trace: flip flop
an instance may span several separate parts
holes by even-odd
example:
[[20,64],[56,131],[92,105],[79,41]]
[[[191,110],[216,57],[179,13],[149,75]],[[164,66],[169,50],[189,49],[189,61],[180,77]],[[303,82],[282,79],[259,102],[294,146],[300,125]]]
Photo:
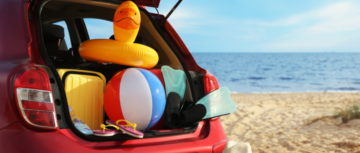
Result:
[[[106,122],[107,124],[116,126],[125,134],[127,134],[137,138],[143,138],[144,134],[141,132],[136,130],[136,125],[137,127],[136,123],[132,123],[128,121],[124,120],[117,120],[116,122],[111,120],[106,120]],[[118,123],[123,121],[127,123],[128,124],[124,125]]]
[[[101,124],[101,126],[99,126],[103,129],[101,130],[102,129],[97,130],[93,130],[93,134],[97,136],[108,137],[108,136],[112,136],[121,132],[117,130],[119,130],[119,127],[112,125],[107,125]],[[113,127],[117,129],[108,129],[105,127]]]

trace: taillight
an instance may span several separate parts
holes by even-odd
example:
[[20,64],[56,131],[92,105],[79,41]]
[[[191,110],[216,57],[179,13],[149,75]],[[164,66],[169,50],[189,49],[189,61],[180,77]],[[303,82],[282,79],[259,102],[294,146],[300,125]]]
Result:
[[206,72],[203,79],[204,81],[204,83],[205,95],[219,88],[219,85],[217,80],[216,77],[211,74],[207,71]]
[[14,85],[15,95],[16,101],[16,105],[20,113],[20,115],[23,119],[30,127],[40,129],[53,129],[57,128],[57,124],[55,114],[54,104],[51,90],[49,78],[47,73],[43,68],[33,66],[22,69],[16,74]]

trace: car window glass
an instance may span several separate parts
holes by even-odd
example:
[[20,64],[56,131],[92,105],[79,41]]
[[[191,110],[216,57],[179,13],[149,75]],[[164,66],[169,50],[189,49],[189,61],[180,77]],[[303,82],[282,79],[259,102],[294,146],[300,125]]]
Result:
[[86,18],[84,21],[86,25],[87,31],[88,29],[89,38],[92,39],[108,39],[114,34],[113,31],[113,23],[109,21],[100,19]]
[[70,36],[69,33],[68,28],[65,21],[57,21],[59,22],[54,22],[53,24],[62,26],[64,29],[65,41],[68,48],[68,49],[72,47],[71,45],[72,45],[70,40]]

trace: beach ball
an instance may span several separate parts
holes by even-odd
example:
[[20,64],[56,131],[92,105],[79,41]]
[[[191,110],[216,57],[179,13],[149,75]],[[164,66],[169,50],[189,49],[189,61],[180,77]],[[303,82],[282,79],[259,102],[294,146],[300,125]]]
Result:
[[147,70],[139,68],[130,68],[122,71],[113,76],[108,83],[105,89],[104,96],[104,107],[107,114],[110,120],[116,121],[120,119],[124,119],[130,122],[137,124],[136,130],[145,130],[150,128],[156,124],[162,116],[165,108],[166,101],[166,97],[163,85],[157,76]]

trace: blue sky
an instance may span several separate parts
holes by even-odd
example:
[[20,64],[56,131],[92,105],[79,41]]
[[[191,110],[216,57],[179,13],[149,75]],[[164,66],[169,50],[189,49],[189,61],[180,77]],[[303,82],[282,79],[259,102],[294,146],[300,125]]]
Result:
[[[239,0],[216,1],[202,0],[184,0],[177,9],[169,19],[169,20],[182,38],[185,43],[192,52],[360,52],[360,1],[350,0],[301,0],[296,1],[286,0],[255,0],[251,1]],[[159,9],[161,14],[167,14],[177,0],[162,0]],[[152,12],[156,11],[152,9],[148,10]]]
[[[191,52],[295,52],[360,52],[360,1],[352,0],[299,0],[295,1],[289,0],[254,0],[250,1],[240,0],[214,1],[204,0],[184,0],[169,18],[170,22],[177,31]],[[112,35],[112,22],[87,19],[85,20],[91,38],[107,38]],[[166,15],[178,0],[162,0],[159,8],[160,14]],[[147,8],[151,12],[157,12],[152,8]]]

